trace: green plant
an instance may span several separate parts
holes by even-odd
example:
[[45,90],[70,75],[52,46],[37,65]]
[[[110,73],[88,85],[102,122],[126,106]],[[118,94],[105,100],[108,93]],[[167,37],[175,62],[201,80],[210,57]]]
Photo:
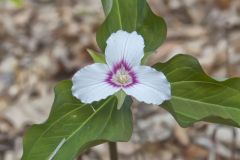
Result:
[[[21,160],[41,160],[45,159],[68,160],[73,159],[83,152],[87,149],[95,145],[108,142],[128,141],[132,133],[132,118],[131,107],[132,101],[130,96],[130,92],[126,91],[127,94],[111,92],[112,96],[92,103],[95,98],[88,97],[82,98],[82,94],[73,96],[74,88],[72,92],[73,85],[71,80],[68,80],[58,83],[55,89],[55,99],[48,120],[44,123],[39,125],[35,125],[26,132],[24,139],[24,152]],[[166,63],[158,63],[153,66],[154,73],[158,73],[163,72],[168,82],[164,81],[160,83],[170,85],[171,91],[171,96],[164,91],[158,94],[166,94],[162,101],[158,101],[154,104],[160,104],[165,100],[161,106],[171,113],[182,127],[187,127],[198,121],[204,121],[223,124],[238,127],[240,126],[240,78],[234,78],[223,81],[218,81],[206,75],[198,62],[194,57],[188,55],[180,54],[174,57]],[[126,31],[126,33],[136,32],[143,37],[145,43],[144,54],[144,60],[166,39],[166,25],[163,19],[153,14],[145,0],[102,0],[103,7],[107,18],[100,28],[97,33],[97,40],[98,44],[104,53],[107,45],[105,41],[115,32],[119,30]],[[98,66],[104,66],[108,59],[105,55],[89,50],[89,52]],[[126,73],[125,75],[126,67],[123,74],[116,75],[120,83],[130,79]],[[111,143],[113,153],[115,146]],[[79,76],[73,82],[78,82]],[[81,97],[86,103],[81,102]],[[148,98],[143,101],[148,102]],[[150,99],[149,103],[154,103]],[[150,94],[158,96],[154,93]],[[137,100],[140,97],[136,96]]]

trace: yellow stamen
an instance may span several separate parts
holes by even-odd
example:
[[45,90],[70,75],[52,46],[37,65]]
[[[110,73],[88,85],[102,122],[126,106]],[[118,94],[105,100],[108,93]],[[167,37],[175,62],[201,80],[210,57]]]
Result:
[[125,74],[119,74],[121,75],[117,76],[117,81],[122,84],[125,84],[129,82],[129,76]]

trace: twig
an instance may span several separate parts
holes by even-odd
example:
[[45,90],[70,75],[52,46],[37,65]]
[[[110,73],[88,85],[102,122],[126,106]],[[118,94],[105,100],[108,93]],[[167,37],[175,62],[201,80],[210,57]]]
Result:
[[109,143],[109,148],[110,160],[118,160],[117,146],[116,142],[109,142],[108,145]]
[[208,160],[213,160],[217,159],[218,155],[217,154],[217,144],[216,135],[219,128],[218,124],[214,129],[213,133],[211,138],[213,143],[212,146],[212,147],[209,152]]
[[235,155],[236,155],[235,151],[237,144],[236,143],[237,133],[236,128],[232,128],[232,132],[233,136],[231,148],[232,152],[231,157],[232,160],[235,160]]

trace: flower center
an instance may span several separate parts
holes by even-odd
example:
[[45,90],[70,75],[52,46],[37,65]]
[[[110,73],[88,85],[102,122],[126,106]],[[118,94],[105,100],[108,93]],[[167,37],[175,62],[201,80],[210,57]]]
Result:
[[127,75],[120,75],[117,77],[117,81],[122,84],[125,84],[129,82],[129,76]]
[[136,75],[129,65],[126,62],[122,61],[121,62],[117,64],[113,67],[112,71],[108,73],[108,78],[107,76],[106,82],[115,87],[125,87],[123,88],[129,87],[137,83],[137,79]]
[[117,71],[117,73],[113,76],[113,80],[117,83],[121,84],[122,85],[129,84],[127,83],[131,82],[132,79],[128,72],[123,68],[121,68],[121,69]]

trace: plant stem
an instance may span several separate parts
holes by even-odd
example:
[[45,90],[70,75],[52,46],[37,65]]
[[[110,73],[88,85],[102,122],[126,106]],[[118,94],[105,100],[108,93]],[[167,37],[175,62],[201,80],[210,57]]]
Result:
[[109,142],[108,145],[109,143],[109,148],[110,160],[118,160],[117,146],[116,142]]

